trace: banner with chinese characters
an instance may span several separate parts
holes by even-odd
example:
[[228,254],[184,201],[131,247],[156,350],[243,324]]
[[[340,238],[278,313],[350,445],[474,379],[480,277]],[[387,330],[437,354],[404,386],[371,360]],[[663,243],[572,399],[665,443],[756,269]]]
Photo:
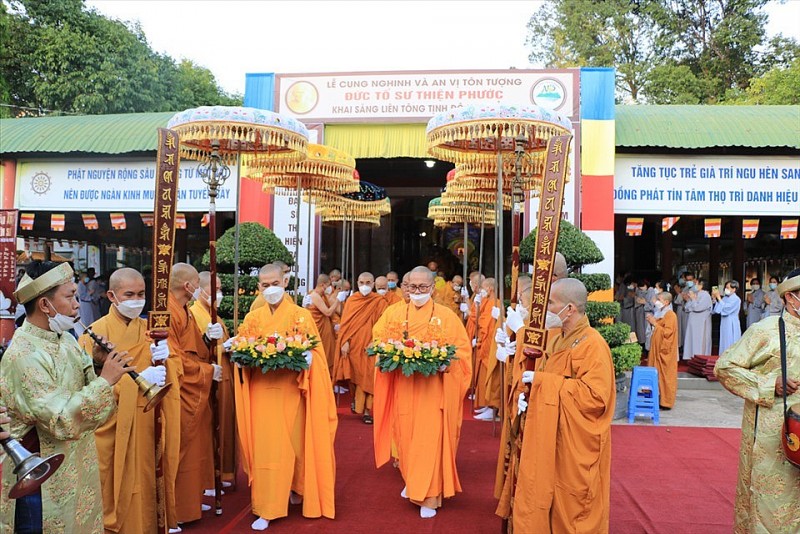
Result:
[[780,239],[796,239],[798,234],[798,225],[799,219],[784,219],[781,223],[781,228]]
[[176,224],[179,158],[178,149],[179,142],[177,132],[159,127],[158,134],[157,170],[154,210],[152,287],[153,291],[152,309],[148,319],[148,328],[152,331],[163,331],[169,329],[168,295],[170,274],[173,261]]
[[742,228],[742,237],[745,239],[752,239],[756,237],[758,232],[760,219],[743,219]]
[[0,290],[4,298],[0,299],[0,315],[5,315],[10,313],[10,306],[14,304],[13,293],[16,288],[17,255],[16,250],[17,222],[18,210],[0,210]]
[[705,238],[719,238],[721,234],[721,218],[705,218]]
[[542,352],[545,345],[545,322],[557,242],[559,233],[567,168],[567,160],[571,135],[552,136],[548,141],[547,152],[540,196],[540,207],[534,253],[532,280],[532,299],[528,324],[524,332],[524,347]]
[[631,236],[641,236],[642,234],[643,223],[644,219],[643,218],[629,217],[628,216],[626,226],[626,235]]
[[663,217],[662,220],[662,233],[669,231],[675,224],[679,221],[680,217]]

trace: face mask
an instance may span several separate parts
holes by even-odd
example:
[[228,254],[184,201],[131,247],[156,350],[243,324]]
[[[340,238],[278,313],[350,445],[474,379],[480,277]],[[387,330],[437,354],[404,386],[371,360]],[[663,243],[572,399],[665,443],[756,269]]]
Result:
[[425,293],[421,294],[410,294],[409,297],[416,307],[421,307],[427,303],[431,296],[430,293]]
[[328,286],[324,291],[324,292],[326,295],[330,295],[332,292],[333,288],[332,286]]
[[387,283],[389,289],[396,289],[397,287],[397,282],[393,281],[388,281],[388,285]]
[[455,284],[453,286],[453,290],[457,292],[460,291],[461,287],[461,285]]
[[382,296],[386,294],[387,293],[387,289],[379,289],[377,290],[376,290],[378,294]]
[[372,288],[370,286],[366,285],[361,285],[363,286],[359,286],[359,291],[363,296],[367,296],[368,294],[372,292]]
[[554,313],[548,310],[546,317],[546,322],[545,327],[549,329],[552,328],[560,328],[563,326],[563,322],[559,314],[564,311],[570,305],[567,305],[563,308],[558,313]]
[[194,300],[199,300],[202,295],[202,290],[200,287],[196,287],[191,294],[191,299]]
[[87,276],[88,277],[84,277],[83,281],[84,283],[88,283],[89,281],[89,277]]
[[787,306],[792,308],[796,314],[800,315],[800,307],[794,305],[794,304],[790,303],[788,298],[785,297],[788,295],[792,295],[796,300],[800,301],[800,297],[793,293],[787,293],[784,298],[785,298]]
[[75,323],[75,319],[57,312],[52,304],[48,302],[48,304],[56,313],[55,317],[50,317],[48,314],[48,323],[51,331],[59,335],[73,328]]
[[694,287],[695,284],[694,281],[687,281],[686,283],[685,281],[685,286],[690,289]]
[[777,287],[777,283],[770,283],[769,286],[771,290],[775,290]]
[[274,305],[278,303],[282,299],[284,295],[284,288],[280,286],[270,286],[262,291],[263,296],[268,303]]
[[632,290],[635,289],[635,285],[631,284],[632,285],[627,285],[628,289]]
[[218,291],[216,295],[215,304],[215,308],[219,308],[219,307],[224,296],[222,292],[220,291]]
[[656,308],[656,309],[660,310],[665,306],[663,302],[661,301],[657,301],[653,304]]
[[285,273],[283,276],[283,283],[286,284],[289,282],[290,278],[290,273]]
[[486,298],[488,295],[487,291],[482,289],[480,292],[481,299],[482,298]]
[[685,286],[685,280],[683,278],[679,278],[678,283],[679,286]]
[[724,293],[726,296],[730,296],[733,292],[734,291],[730,289],[726,289],[725,288]]
[[114,302],[114,305],[121,315],[130,319],[136,318],[140,316],[145,305],[145,300],[130,299],[129,300]]
[[760,285],[752,285],[751,288],[754,291],[756,291],[760,289]]

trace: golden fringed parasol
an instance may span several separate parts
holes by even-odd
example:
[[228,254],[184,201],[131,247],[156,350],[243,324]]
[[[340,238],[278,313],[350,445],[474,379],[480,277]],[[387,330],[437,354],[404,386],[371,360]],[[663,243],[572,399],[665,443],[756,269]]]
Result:
[[431,200],[428,207],[428,217],[434,221],[434,225],[439,227],[460,224],[483,224],[487,226],[495,226],[495,216],[492,204],[452,204],[446,205],[442,203],[442,198],[438,197]]
[[[486,209],[493,209],[497,198],[497,191],[489,189],[475,189],[463,186],[463,184],[457,184],[457,180],[453,177],[457,174],[456,168],[448,171],[445,191],[441,195],[441,205],[462,204],[479,204],[486,205]],[[504,191],[502,195],[502,204],[504,212],[512,209],[512,197]],[[466,178],[461,181],[466,182]]]
[[308,144],[307,159],[300,161],[288,161],[283,158],[275,158],[256,156],[247,159],[246,177],[263,182],[265,190],[279,188],[308,190],[318,191],[340,194],[359,191],[358,179],[354,177],[355,159],[347,153],[334,148],[318,144]]

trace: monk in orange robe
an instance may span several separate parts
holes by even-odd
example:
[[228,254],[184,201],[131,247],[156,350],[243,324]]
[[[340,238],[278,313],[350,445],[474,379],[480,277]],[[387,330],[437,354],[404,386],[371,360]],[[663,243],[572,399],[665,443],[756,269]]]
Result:
[[[221,462],[223,487],[229,487],[234,483],[237,470],[236,458],[237,454],[237,443],[235,423],[235,411],[232,379],[234,366],[230,360],[230,355],[225,347],[230,336],[226,326],[222,321],[223,335],[216,344],[216,354],[212,354],[212,362],[222,366],[222,379],[218,384],[216,395],[219,412],[220,434]],[[201,289],[201,297],[190,307],[190,311],[199,329],[205,329],[211,322],[210,306],[212,301],[210,282],[210,272],[204,271],[199,273],[199,282]],[[216,279],[217,293],[213,304],[218,308],[223,297],[220,278]],[[209,496],[214,496],[214,489],[207,489],[205,493]],[[213,488],[213,479],[212,484],[209,488]]]
[[[600,334],[590,326],[585,313],[587,294],[585,286],[577,279],[565,278],[552,283],[548,308],[557,318],[552,323],[562,325],[549,329],[544,357],[537,362],[535,371],[525,371],[526,361],[519,345],[514,363],[515,388],[507,408],[517,414],[527,414],[518,465],[512,460],[509,471],[518,468],[517,488],[510,488],[512,477],[506,477],[497,514],[504,517],[512,516],[514,532],[557,533],[564,532],[609,533],[610,464],[611,424],[615,399],[615,376],[610,349]],[[530,383],[530,394],[526,401],[524,393]]]
[[672,309],[672,295],[668,292],[663,292],[657,295],[655,306],[656,310],[653,315],[649,315],[645,318],[653,327],[651,342],[651,347],[648,359],[648,365],[656,368],[659,382],[659,404],[661,409],[670,409],[674,406],[677,390],[678,332],[677,316]]
[[441,292],[441,302],[438,302],[455,312],[457,315],[460,314],[460,309],[461,297],[460,290],[462,286],[462,277],[456,274],[451,281],[446,281]]
[[181,408],[180,419],[180,457],[175,486],[177,523],[191,522],[201,518],[201,512],[211,508],[202,503],[204,491],[213,482],[214,456],[212,441],[212,416],[209,401],[212,380],[222,380],[222,366],[212,362],[204,337],[222,338],[223,330],[219,323],[207,325],[205,335],[199,329],[188,307],[189,300],[201,298],[202,291],[200,287],[199,276],[195,268],[185,263],[176,263],[172,269],[170,279],[170,291],[168,301],[170,316],[170,326],[168,338],[170,349],[179,354],[183,365],[183,377],[180,387]]
[[317,278],[315,289],[309,294],[311,302],[308,308],[314,320],[319,332],[327,361],[327,366],[330,374],[332,377],[336,348],[336,335],[331,318],[336,310],[337,306],[330,304],[326,297],[326,293],[329,293],[328,288],[332,287],[329,276],[321,273]]
[[[340,367],[349,365],[352,384],[356,385],[351,409],[354,413],[363,414],[363,423],[372,424],[373,420],[371,414],[373,403],[375,358],[367,355],[366,350],[372,342],[372,329],[387,306],[386,300],[373,291],[374,279],[371,273],[365,272],[360,274],[357,280],[358,292],[348,298],[345,303],[342,315],[337,345],[339,354],[338,359]],[[339,379],[339,372],[335,377]]]
[[[272,264],[278,266],[282,272],[282,281],[284,289],[286,289],[291,279],[290,269],[288,265],[281,261],[277,261]],[[254,300],[251,304],[249,311],[253,311],[265,305],[266,302],[261,292],[259,292]],[[287,293],[284,293],[284,299],[292,304],[296,304],[291,295]]]
[[[147,401],[131,378],[124,375],[113,388],[117,401],[117,410],[95,433],[102,490],[104,529],[111,532],[138,534],[145,532],[156,532],[157,526],[154,419],[157,411],[143,412]],[[167,367],[154,365],[154,355],[161,361],[169,357],[168,344],[163,342],[156,348],[147,336],[147,322],[139,317],[145,305],[145,283],[141,274],[132,268],[122,268],[113,272],[109,279],[108,297],[112,304],[109,313],[91,325],[92,331],[112,342],[117,351],[127,351],[129,356],[134,358],[130,364],[145,380],[163,386],[168,376]],[[78,342],[91,355],[94,343],[88,334],[83,334]],[[178,378],[174,366],[170,366],[170,379],[177,389]],[[175,420],[176,430],[180,427]]]
[[471,373],[470,343],[461,321],[451,310],[431,301],[434,281],[431,271],[422,266],[411,270],[408,285],[412,302],[405,305],[397,303],[387,310],[372,330],[376,340],[401,339],[405,330],[409,338],[456,345],[456,358],[438,374],[428,377],[417,374],[406,376],[398,371],[384,373],[376,369],[374,415],[375,419],[374,442],[376,466],[380,467],[390,459],[392,439],[396,440],[400,471],[406,486],[400,494],[420,507],[420,517],[425,518],[433,517],[445,498],[454,496],[461,488],[456,466],[456,457],[462,419],[464,396],[469,386]]
[[[258,517],[250,527],[255,530],[266,530],[270,520],[287,516],[289,502],[296,504],[303,501],[303,517],[334,517],[335,456],[333,446],[337,424],[337,414],[323,346],[319,344],[306,355],[310,369],[300,372],[278,370],[262,373],[260,369],[240,368],[235,384],[238,427],[242,449],[242,461],[251,488],[252,510]],[[259,285],[269,305],[247,314],[239,332],[266,336],[276,332],[286,335],[300,329],[311,335],[320,337],[309,310],[290,304],[284,300],[280,268],[268,264],[259,272]]]
[[403,298],[403,294],[401,286],[401,281],[399,277],[397,272],[393,271],[389,271],[386,275],[387,281],[387,287],[389,292],[394,292],[398,298]]
[[488,400],[488,396],[486,387],[489,374],[490,354],[493,350],[497,321],[500,315],[500,301],[496,298],[495,279],[487,278],[482,282],[478,305],[472,307],[478,314],[470,316],[472,321],[467,328],[473,327],[477,323],[477,328],[473,334],[475,341],[475,359],[474,380],[476,413],[475,418],[479,420],[491,421],[495,417],[493,409]]
[[399,295],[397,291],[389,290],[388,287],[388,279],[384,276],[380,276],[375,279],[375,288],[377,295],[383,296],[389,306],[398,302],[403,301],[401,289]]

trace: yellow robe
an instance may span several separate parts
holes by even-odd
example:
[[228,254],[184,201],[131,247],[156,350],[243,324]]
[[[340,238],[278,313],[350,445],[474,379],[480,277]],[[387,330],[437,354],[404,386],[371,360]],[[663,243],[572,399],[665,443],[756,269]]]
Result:
[[[615,378],[610,349],[598,332],[589,326],[588,318],[583,317],[571,333],[563,335],[560,329],[549,330],[545,356],[537,364],[526,413],[516,489],[513,493],[513,532],[557,533],[566,532],[601,534],[609,532],[610,467],[611,453],[611,424],[615,399]],[[518,378],[526,365],[519,349],[515,365],[516,388],[509,399],[509,409],[513,407],[515,415],[518,393],[525,388]],[[510,502],[501,500],[497,515],[505,516]]]
[[476,391],[476,406],[482,406],[490,405],[489,395],[487,395],[487,383],[489,378],[490,356],[493,347],[497,321],[492,316],[492,308],[499,305],[499,300],[487,298],[482,300],[479,307],[471,305],[466,328],[471,340],[475,337],[477,323],[477,342],[475,347],[474,380]]
[[440,506],[443,499],[462,491],[456,467],[456,456],[463,414],[463,400],[470,383],[471,369],[470,342],[458,316],[445,307],[430,301],[419,309],[412,304],[398,303],[387,309],[373,329],[373,337],[380,340],[401,339],[404,321],[408,320],[408,337],[423,340],[436,340],[443,344],[453,344],[457,347],[456,358],[446,372],[429,377],[414,374],[408,378],[398,371],[386,373],[375,370],[374,435],[376,465],[380,467],[389,460],[393,438],[396,442],[401,474],[406,484],[406,492],[411,502],[433,508]]
[[459,316],[461,315],[460,306],[457,301],[460,295],[453,288],[452,282],[446,282],[441,292],[441,304],[452,310],[455,314]]
[[651,338],[651,346],[648,358],[648,364],[657,369],[659,385],[659,405],[668,408],[672,408],[675,402],[677,389],[678,333],[677,335],[678,324],[677,315],[670,309],[662,317],[657,319]]
[[[327,360],[327,365],[330,375],[333,375],[334,357],[336,350],[336,335],[331,317],[324,314],[313,304],[308,308],[314,320],[320,335],[321,340]],[[326,305],[328,305],[324,295],[320,295]]]
[[[213,362],[222,366],[222,380],[217,387],[217,398],[220,420],[222,481],[234,481],[237,469],[236,463],[237,451],[237,435],[235,425],[236,417],[232,377],[234,366],[230,359],[230,355],[224,349],[223,344],[230,336],[224,323],[220,321],[224,329],[223,337],[217,343],[217,353]],[[198,301],[189,308],[199,329],[204,330],[211,321],[210,311]]]
[[[95,436],[101,480],[103,504],[104,527],[106,531],[134,534],[157,531],[157,511],[156,507],[154,425],[156,410],[145,413],[146,400],[130,377],[126,375],[113,387],[118,406],[117,412],[95,431]],[[113,308],[109,313],[91,325],[92,330],[115,345],[116,350],[127,351],[129,356],[134,358],[131,365],[139,372],[152,365],[149,346],[151,342],[147,335],[147,322],[139,317],[127,323]],[[78,341],[90,355],[95,343],[85,334]]]
[[175,503],[176,517],[179,522],[190,522],[201,518],[201,504],[204,490],[213,487],[213,464],[212,421],[209,399],[213,374],[209,352],[188,307],[181,307],[170,294],[169,301],[170,320],[169,343],[171,353],[170,360],[175,355],[180,357],[183,365],[183,377],[180,389],[181,406],[180,417],[180,455],[175,487],[176,498]]
[[[242,462],[250,484],[253,513],[268,520],[287,516],[290,490],[303,496],[303,516],[334,518],[335,459],[333,445],[338,421],[335,403],[322,344],[312,350],[312,363],[310,369],[299,373],[287,370],[273,371],[265,374],[256,369],[238,369],[234,378],[238,428],[242,451]],[[281,302],[274,312],[268,305],[247,314],[241,329],[255,329],[267,335],[276,332],[285,334],[301,327],[319,338],[311,313],[289,302]]]

